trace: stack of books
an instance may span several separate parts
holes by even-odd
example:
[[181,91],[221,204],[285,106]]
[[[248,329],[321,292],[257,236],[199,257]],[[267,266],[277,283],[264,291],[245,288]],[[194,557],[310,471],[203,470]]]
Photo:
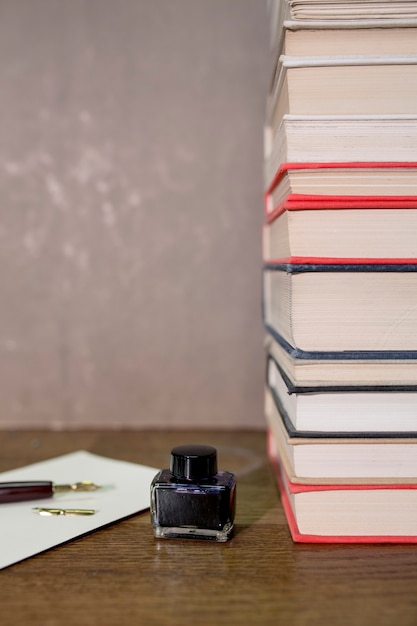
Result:
[[263,313],[266,332],[266,359],[265,412],[268,428],[268,447],[293,541],[316,542],[417,542],[417,1],[367,0],[270,0],[272,78],[268,97],[265,133],[265,221],[263,233]]

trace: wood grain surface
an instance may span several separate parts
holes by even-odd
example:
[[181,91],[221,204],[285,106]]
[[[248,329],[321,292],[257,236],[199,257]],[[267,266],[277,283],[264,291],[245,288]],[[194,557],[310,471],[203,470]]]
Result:
[[180,540],[155,540],[147,511],[1,571],[1,623],[17,625],[137,625],[222,625],[283,624],[287,625],[342,624],[414,626],[417,622],[417,547],[404,545],[295,545],[290,538],[265,450],[265,436],[263,432],[167,431],[108,431],[69,432],[27,431],[0,431],[0,467],[2,471],[80,449],[120,459],[162,467],[168,466],[170,447],[183,443],[208,443],[217,446],[220,467],[236,473],[238,482],[236,536],[226,544]]

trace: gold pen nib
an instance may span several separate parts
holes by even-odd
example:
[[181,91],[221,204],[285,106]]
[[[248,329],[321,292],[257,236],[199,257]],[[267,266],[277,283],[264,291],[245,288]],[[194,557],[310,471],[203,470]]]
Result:
[[55,493],[59,493],[73,491],[81,491],[86,492],[95,491],[102,488],[98,485],[91,481],[82,481],[70,484],[53,485],[53,490]]
[[83,516],[92,515],[97,512],[93,509],[71,509],[53,508],[35,507],[32,509],[40,515],[47,516],[58,516],[62,515],[67,516],[76,515]]

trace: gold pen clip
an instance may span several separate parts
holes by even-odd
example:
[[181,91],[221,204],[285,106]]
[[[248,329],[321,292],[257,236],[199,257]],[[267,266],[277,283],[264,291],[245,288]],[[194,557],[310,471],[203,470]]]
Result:
[[36,507],[32,509],[40,515],[47,516],[86,516],[96,514],[96,510],[92,509],[72,509],[52,508]]
[[81,491],[85,492],[94,491],[102,488],[91,481],[82,481],[70,484],[53,485],[53,489],[54,493],[59,493],[73,491]]

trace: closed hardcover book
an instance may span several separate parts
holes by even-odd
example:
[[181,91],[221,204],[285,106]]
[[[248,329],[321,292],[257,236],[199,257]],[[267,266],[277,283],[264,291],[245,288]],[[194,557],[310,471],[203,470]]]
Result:
[[285,115],[411,115],[415,114],[417,70],[417,55],[396,55],[392,56],[376,55],[352,55],[346,56],[310,56],[302,57],[281,55],[278,64],[278,78],[274,87],[268,98],[266,118],[266,123],[276,133]]
[[[413,0],[402,2],[395,1],[387,2],[368,2],[364,0],[352,3],[328,2],[304,3],[286,0],[268,0],[268,10],[270,29],[270,49],[276,52],[283,49],[292,54],[297,53],[298,49],[293,44],[286,48],[285,31],[318,31],[324,39],[324,47],[315,47],[315,37],[302,41],[301,53],[308,54],[312,47],[317,53],[336,54],[349,54],[353,50],[358,50],[358,54],[382,51],[378,41],[385,38],[379,36],[379,31],[374,38],[369,32],[373,29],[378,31],[412,28],[417,20],[417,3]],[[340,44],[338,49],[335,41],[333,46],[329,47],[329,42],[322,34],[324,30],[335,30]],[[399,49],[403,52],[410,49],[405,47],[400,36],[396,39],[394,34],[394,44],[398,42],[398,47],[389,47],[389,43],[382,49],[398,54]],[[365,33],[362,37],[344,39],[341,31],[348,31],[352,32],[364,29]],[[371,43],[367,45],[367,39],[371,39]],[[333,44],[333,37],[329,40]]]
[[417,263],[417,197],[369,197],[289,196],[281,205],[267,215],[263,230],[263,257],[265,263],[301,263],[313,260],[317,263],[333,262],[362,264],[372,262]]
[[402,353],[407,353],[410,358],[417,358],[417,264],[321,264],[307,263],[303,264],[265,264],[263,274],[263,311],[265,325],[268,331],[278,339],[306,354],[325,355],[332,357],[350,355],[354,358],[402,358]]
[[345,196],[350,203],[356,199],[358,208],[368,197],[375,207],[375,201],[379,199],[382,206],[388,207],[386,203],[390,200],[396,204],[401,196],[405,202],[410,201],[414,203],[417,195],[417,162],[390,162],[325,162],[284,163],[275,174],[271,182],[267,185],[264,197],[265,211],[267,215],[278,212],[292,199],[302,199],[307,202],[309,198],[317,200],[340,203]]
[[375,485],[367,485],[347,484],[343,485],[321,484],[312,484],[304,485],[292,482],[286,472],[278,452],[274,435],[268,430],[268,453],[280,493],[283,507],[293,542],[310,543],[417,543],[417,482],[406,484],[400,482]]
[[349,55],[353,53],[357,55],[383,55],[388,56],[417,54],[417,12],[415,18],[406,20],[394,19],[378,20],[374,19],[360,20],[313,20],[305,21],[284,19],[280,33],[282,38],[282,54],[290,56],[328,56]]
[[391,382],[385,385],[365,385],[357,378],[353,385],[340,384],[315,386],[295,385],[283,372],[273,356],[269,353],[267,357],[266,383],[278,406],[287,417],[293,430],[308,433],[312,435],[325,433],[330,436],[346,434],[374,433],[381,437],[385,434],[398,436],[399,432],[417,435],[417,379],[413,385],[396,385]]
[[417,383],[417,353],[411,354],[407,351],[394,355],[390,352],[385,352],[373,357],[359,353],[344,352],[334,353],[308,353],[290,345],[281,338],[275,331],[267,334],[265,338],[265,348],[279,364],[281,370],[290,381],[294,387],[301,387],[318,390],[327,387],[338,388],[342,386],[351,388],[360,385],[370,388],[376,386],[396,387],[400,389],[415,388]]
[[270,126],[265,128],[265,145],[264,179],[268,185],[284,163],[353,162],[417,162],[417,114],[401,115],[337,115],[333,114],[321,115],[295,115],[285,114],[275,132]]
[[367,19],[380,19],[409,18],[417,16],[417,2],[414,0],[276,0],[289,5],[290,14],[293,19],[302,20],[320,19],[332,21],[337,20],[350,20],[356,18],[364,20]]
[[395,482],[400,481],[406,483],[415,482],[417,474],[417,434],[399,432],[392,434],[370,432],[330,434],[326,433],[312,433],[295,430],[273,392],[267,387],[265,391],[265,415],[268,427],[273,434],[287,473],[293,482],[306,483],[324,483],[341,484],[351,482],[359,484],[371,484]]

